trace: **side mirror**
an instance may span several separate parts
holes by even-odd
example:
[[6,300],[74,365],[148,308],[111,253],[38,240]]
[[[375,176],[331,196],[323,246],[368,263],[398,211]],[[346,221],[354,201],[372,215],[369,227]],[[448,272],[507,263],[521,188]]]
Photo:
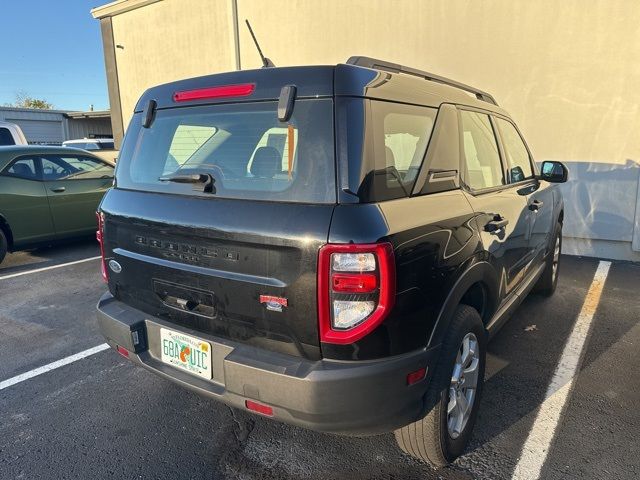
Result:
[[568,170],[566,166],[562,163],[557,161],[544,161],[541,166],[541,174],[538,179],[553,183],[563,183],[567,181],[568,177]]

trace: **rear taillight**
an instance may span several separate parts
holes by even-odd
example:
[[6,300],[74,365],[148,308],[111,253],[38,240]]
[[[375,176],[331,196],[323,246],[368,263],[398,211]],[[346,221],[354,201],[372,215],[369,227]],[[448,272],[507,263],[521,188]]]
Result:
[[101,271],[102,277],[105,282],[108,282],[106,263],[104,249],[104,241],[103,243],[104,235],[104,214],[101,212],[96,212],[97,224],[98,229],[96,233],[96,238],[100,246],[101,258]]
[[378,244],[329,244],[322,247],[319,252],[318,269],[318,313],[321,343],[347,344],[355,342],[371,332],[383,321],[393,306],[395,298],[395,265],[392,245],[388,243]]

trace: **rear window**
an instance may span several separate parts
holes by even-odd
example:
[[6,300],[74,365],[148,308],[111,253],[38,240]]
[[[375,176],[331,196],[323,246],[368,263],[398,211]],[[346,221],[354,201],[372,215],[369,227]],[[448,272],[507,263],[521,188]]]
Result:
[[[333,104],[331,99],[296,100],[292,118],[287,122],[280,122],[277,117],[277,102],[266,102],[178,108],[159,110],[150,128],[141,127],[141,114],[136,114],[132,120],[124,142],[117,172],[117,184],[119,188],[178,194],[229,198],[308,203],[334,203],[336,198],[333,128]],[[210,175],[214,180],[214,193],[206,193],[203,184],[178,183],[168,179],[193,174]]]

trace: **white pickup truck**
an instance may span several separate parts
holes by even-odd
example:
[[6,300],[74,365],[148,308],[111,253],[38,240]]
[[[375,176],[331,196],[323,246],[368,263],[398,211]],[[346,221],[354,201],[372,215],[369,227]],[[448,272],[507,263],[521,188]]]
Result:
[[9,145],[27,145],[28,143],[22,131],[18,125],[12,123],[4,122],[0,121],[0,146]]
[[82,138],[84,139],[67,140],[62,143],[62,147],[70,147],[83,149],[88,151],[102,159],[115,164],[119,151],[115,149],[113,138]]

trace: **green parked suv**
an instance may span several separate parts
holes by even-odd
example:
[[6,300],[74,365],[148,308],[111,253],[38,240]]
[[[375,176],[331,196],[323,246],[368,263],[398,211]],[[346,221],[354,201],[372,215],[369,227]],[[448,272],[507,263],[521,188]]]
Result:
[[0,148],[0,263],[8,252],[48,243],[58,240],[95,234],[95,211],[104,193],[113,183],[114,165],[82,150],[65,147],[8,146]]

